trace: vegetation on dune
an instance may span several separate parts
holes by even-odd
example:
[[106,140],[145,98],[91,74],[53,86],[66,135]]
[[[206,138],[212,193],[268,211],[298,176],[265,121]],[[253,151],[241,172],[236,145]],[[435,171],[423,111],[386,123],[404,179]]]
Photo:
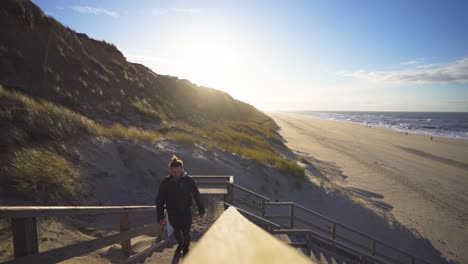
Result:
[[47,189],[50,197],[42,197],[46,200],[53,197],[58,198],[59,196],[72,198],[76,196],[78,185],[72,184],[77,177],[78,173],[65,158],[51,151],[25,147],[34,142],[64,140],[89,135],[104,136],[112,138],[127,139],[139,141],[149,141],[162,137],[173,138],[185,146],[192,146],[197,142],[206,144],[211,149],[219,148],[256,161],[273,166],[283,173],[299,177],[304,176],[304,170],[294,162],[285,159],[278,154],[272,143],[281,142],[279,137],[275,132],[276,124],[267,120],[258,119],[254,121],[223,120],[218,122],[199,120],[197,126],[190,125],[185,122],[175,122],[173,127],[168,127],[163,136],[161,132],[116,124],[111,126],[105,126],[65,107],[57,105],[45,100],[37,100],[19,92],[10,91],[0,86],[0,101],[3,107],[0,111],[0,124],[1,128],[0,146],[9,149],[8,155],[2,163],[7,175],[6,181],[14,185],[18,192],[27,196]]
[[119,138],[139,140],[152,140],[160,137],[160,133],[154,131],[141,129],[134,127],[128,127],[118,124],[107,127],[65,107],[57,105],[51,102],[44,100],[36,100],[26,95],[16,92],[8,91],[0,85],[0,101],[3,105],[0,109],[0,125],[3,127],[0,139],[0,146],[8,147],[14,145],[24,145],[30,141],[51,140],[60,140],[89,135],[96,135],[105,136],[113,138]]
[[[252,106],[234,99],[228,93],[196,85],[187,80],[155,73],[143,65],[128,62],[122,53],[112,44],[92,39],[85,34],[75,32],[45,14],[33,2],[4,1],[1,8],[16,12],[4,12],[0,19],[0,24],[10,25],[0,40],[0,66],[5,71],[0,71],[0,183],[8,182],[25,195],[41,190],[58,188],[54,195],[73,195],[77,190],[68,185],[70,180],[79,178],[78,168],[73,168],[67,160],[73,155],[64,151],[60,154],[51,145],[82,137],[96,136],[141,141],[151,141],[163,137],[175,139],[186,147],[201,143],[211,151],[219,148],[279,169],[283,173],[298,176],[304,176],[304,170],[294,162],[284,158],[278,150],[285,147],[278,132],[278,127],[272,119]],[[53,178],[59,174],[65,178]],[[33,49],[29,43],[36,43]],[[44,54],[48,57],[45,63]]]
[[61,156],[53,152],[45,150],[28,148],[13,151],[6,173],[12,177],[10,179],[17,190],[20,193],[31,199],[46,201],[61,199],[65,198],[74,200],[79,192],[78,173],[76,169],[66,160]]
[[107,127],[69,109],[44,100],[36,100],[22,93],[9,91],[0,85],[0,163],[1,183],[15,188],[18,192],[31,199],[43,202],[61,200],[65,199],[70,201],[74,201],[80,191],[79,172],[64,156],[58,154],[51,148],[47,150],[42,149],[41,146],[70,139],[89,135],[104,136],[112,138],[128,139],[140,141],[154,140],[161,136],[159,132],[132,127],[126,127],[120,124]]

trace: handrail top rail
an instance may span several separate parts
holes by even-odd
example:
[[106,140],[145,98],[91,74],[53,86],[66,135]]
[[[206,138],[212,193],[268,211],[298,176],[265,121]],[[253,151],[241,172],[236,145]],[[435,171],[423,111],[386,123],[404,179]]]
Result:
[[201,179],[226,179],[227,182],[234,183],[234,176],[230,175],[190,175],[194,180]]
[[297,205],[293,202],[278,202],[266,201],[265,204],[268,205],[292,205],[296,206]]
[[143,205],[139,206],[0,206],[0,218],[24,218],[29,217],[52,216],[86,215],[104,214],[115,213],[127,212],[150,211],[156,209],[156,206]]
[[193,178],[227,178],[229,179],[231,177],[233,176],[227,175],[189,175]]
[[251,194],[266,201],[270,201],[270,199],[257,193],[250,190],[234,183],[230,182],[229,181],[229,185],[233,186],[241,190]]

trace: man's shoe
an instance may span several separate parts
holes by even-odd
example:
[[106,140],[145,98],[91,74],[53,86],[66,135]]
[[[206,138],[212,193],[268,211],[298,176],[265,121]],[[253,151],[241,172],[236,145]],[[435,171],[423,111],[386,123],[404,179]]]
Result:
[[189,252],[189,248],[184,248],[183,251],[182,255],[183,255],[184,258]]
[[182,246],[179,245],[176,249],[174,254],[174,258],[180,258],[182,255]]

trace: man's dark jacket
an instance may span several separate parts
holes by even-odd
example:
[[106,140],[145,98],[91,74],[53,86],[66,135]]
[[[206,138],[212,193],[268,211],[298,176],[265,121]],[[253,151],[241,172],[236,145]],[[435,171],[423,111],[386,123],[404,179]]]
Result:
[[197,203],[199,214],[205,214],[205,209],[202,202],[200,198],[200,193],[195,182],[192,177],[185,173],[185,174],[178,177],[168,176],[161,182],[156,200],[157,212],[157,218],[158,222],[162,219],[164,219],[164,209],[170,210],[173,209],[177,210],[184,209],[191,207],[192,203],[192,196]]

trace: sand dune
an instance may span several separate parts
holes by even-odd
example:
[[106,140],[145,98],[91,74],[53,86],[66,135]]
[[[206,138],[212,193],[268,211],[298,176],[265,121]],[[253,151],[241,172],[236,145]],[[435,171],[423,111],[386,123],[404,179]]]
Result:
[[445,258],[464,263],[468,262],[468,233],[466,224],[468,220],[468,141],[435,137],[432,141],[428,136],[404,133],[382,128],[367,128],[363,125],[316,119],[301,115],[278,113],[270,114],[281,127],[280,133],[287,141],[288,147],[305,157],[314,164],[333,164],[335,170],[328,173],[317,169],[325,180],[332,181],[354,196],[370,202],[377,214],[379,210],[387,211],[400,223],[416,235],[427,239]]

